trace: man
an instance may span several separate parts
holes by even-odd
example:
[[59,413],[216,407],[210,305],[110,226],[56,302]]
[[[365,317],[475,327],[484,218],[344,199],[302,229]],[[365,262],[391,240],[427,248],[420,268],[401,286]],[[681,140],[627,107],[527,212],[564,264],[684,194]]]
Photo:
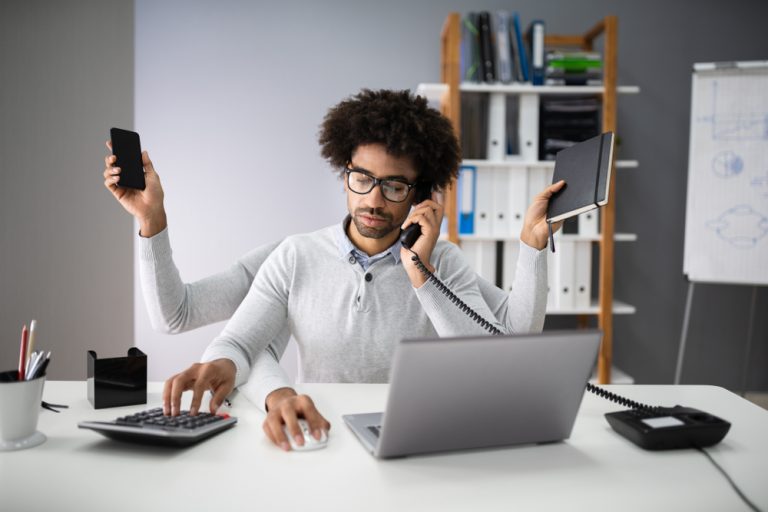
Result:
[[[317,437],[331,426],[315,409],[310,399],[288,388],[276,362],[289,332],[296,338],[302,357],[301,380],[332,382],[386,382],[394,344],[403,337],[476,334],[486,332],[437,290],[416,267],[398,241],[400,228],[419,223],[422,233],[411,249],[462,299],[501,330],[510,330],[510,321],[500,325],[480,295],[474,274],[468,269],[455,245],[437,241],[443,206],[432,198],[413,204],[418,189],[428,183],[441,190],[455,177],[459,158],[457,145],[449,121],[406,92],[365,91],[329,110],[319,135],[323,154],[344,178],[350,216],[340,225],[286,239],[265,261],[249,292],[219,337],[207,349],[202,361],[167,381],[163,405],[176,415],[183,390],[194,389],[191,410],[198,410],[204,390],[213,389],[212,411],[234,387],[244,385],[251,369],[257,386],[268,389],[264,403],[269,411],[264,430],[273,442],[288,448],[281,426],[286,423],[292,435],[299,435],[297,416],[306,418]],[[521,260],[528,264],[518,272],[521,282],[532,282],[528,296],[513,296],[503,309],[522,310],[535,325],[543,317],[546,298],[546,260],[542,250],[546,245],[547,229],[544,220],[547,200],[560,184],[542,192],[529,210],[522,236]],[[140,221],[142,235],[160,240],[167,224],[162,206],[162,191],[146,154],[148,197],[131,202],[128,196],[140,193],[116,188],[109,158],[104,183]]]

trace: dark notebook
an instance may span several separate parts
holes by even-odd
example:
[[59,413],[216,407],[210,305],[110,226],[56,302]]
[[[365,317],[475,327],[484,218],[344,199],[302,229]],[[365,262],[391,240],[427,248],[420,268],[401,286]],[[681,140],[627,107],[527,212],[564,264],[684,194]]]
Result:
[[610,185],[610,170],[613,157],[614,137],[613,132],[607,132],[560,151],[556,155],[553,183],[565,179],[566,185],[551,198],[548,206],[547,217],[547,222],[557,222],[605,205],[608,200],[608,192]]

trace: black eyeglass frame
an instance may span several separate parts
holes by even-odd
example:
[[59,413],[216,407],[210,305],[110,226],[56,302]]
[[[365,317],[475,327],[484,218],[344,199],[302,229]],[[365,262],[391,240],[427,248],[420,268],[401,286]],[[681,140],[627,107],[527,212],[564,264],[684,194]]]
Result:
[[[359,168],[345,168],[344,172],[346,176],[347,184],[350,191],[359,195],[364,195],[370,193],[376,186],[380,186],[386,182],[395,182],[408,186],[408,191],[403,199],[398,201],[390,199],[385,193],[383,188],[381,188],[382,196],[388,201],[395,203],[401,203],[407,201],[412,189],[418,186],[420,182],[410,183],[402,179],[394,178],[378,178]],[[365,192],[359,192],[353,189],[349,183],[350,174],[354,172],[360,173],[373,180],[371,187]]]

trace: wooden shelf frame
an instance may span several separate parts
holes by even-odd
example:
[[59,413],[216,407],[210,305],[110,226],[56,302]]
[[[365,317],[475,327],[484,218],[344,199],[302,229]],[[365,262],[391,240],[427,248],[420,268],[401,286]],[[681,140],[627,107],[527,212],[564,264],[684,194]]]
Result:
[[[615,160],[610,167],[613,175],[610,180],[609,203],[602,208],[601,217],[598,306],[598,326],[603,332],[603,338],[598,357],[597,379],[600,384],[607,384],[611,382],[613,335],[614,242],[616,193],[615,188]],[[617,131],[617,67],[618,21],[616,16],[611,15],[604,18],[582,35],[545,35],[545,46],[574,47],[584,51],[593,51],[598,38],[603,37],[603,85],[600,89],[602,93],[602,131]],[[441,83],[448,85],[440,101],[443,114],[450,119],[456,134],[460,138],[461,115],[460,108],[460,68],[461,14],[452,11],[446,18],[441,35]],[[448,220],[448,239],[459,244],[456,191],[456,186],[453,182],[446,192],[445,214]],[[586,324],[586,317],[580,319],[580,324]]]

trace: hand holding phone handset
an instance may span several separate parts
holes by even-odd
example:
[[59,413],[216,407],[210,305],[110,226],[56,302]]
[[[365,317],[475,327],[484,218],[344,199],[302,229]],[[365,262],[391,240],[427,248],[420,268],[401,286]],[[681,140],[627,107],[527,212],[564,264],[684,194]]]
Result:
[[[420,184],[415,188],[414,209],[404,224],[405,228],[401,232],[400,240],[405,247],[410,249],[422,235],[421,225],[417,222],[421,219],[426,222],[433,220],[437,220],[437,235],[439,235],[440,222],[442,221],[442,201],[432,201],[433,204],[421,204],[432,199],[433,188],[431,183],[425,182]],[[435,235],[435,242],[437,238]]]
[[[408,251],[415,250],[423,256],[423,261],[429,262],[433,250],[439,236],[443,214],[442,193],[433,189],[431,182],[419,183],[415,189],[415,195],[413,209],[404,223],[400,236],[400,240],[403,246],[401,250],[401,259],[405,262],[410,261]],[[418,287],[426,281],[421,272],[411,265],[406,264],[405,269],[412,281]]]

